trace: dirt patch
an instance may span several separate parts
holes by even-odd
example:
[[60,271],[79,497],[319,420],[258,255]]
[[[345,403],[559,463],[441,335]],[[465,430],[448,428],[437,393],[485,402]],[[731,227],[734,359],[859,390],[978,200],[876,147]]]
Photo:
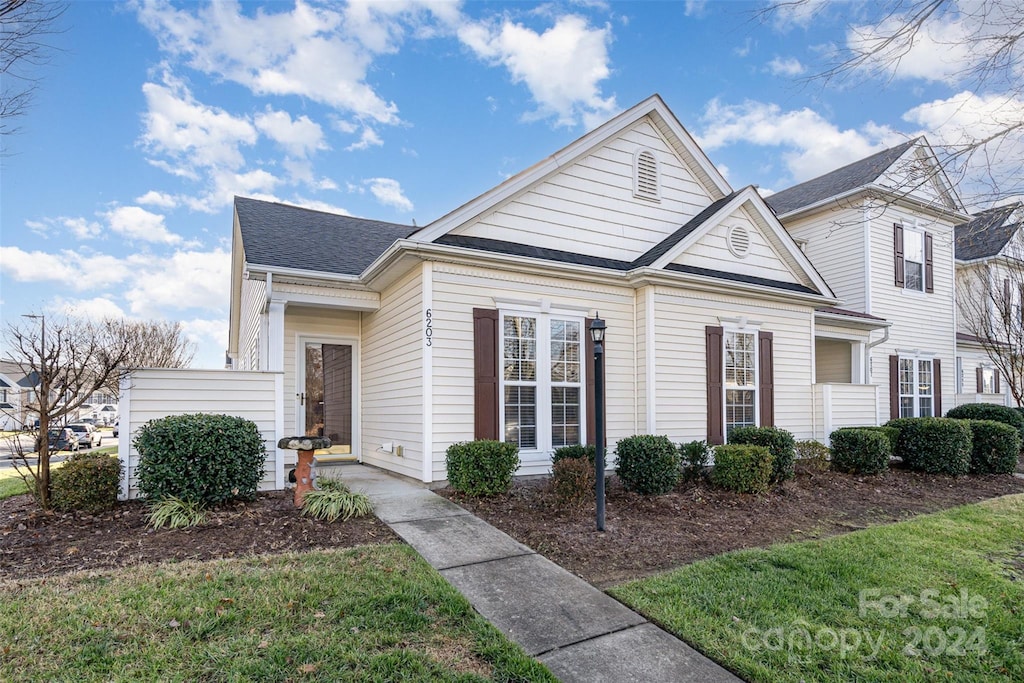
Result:
[[25,578],[46,576],[74,571],[122,567],[141,563],[171,560],[201,560],[392,542],[399,538],[373,515],[344,522],[328,523],[302,516],[293,505],[290,491],[259,494],[255,501],[225,505],[213,511],[207,523],[190,529],[156,531],[147,527],[144,504],[136,501],[119,504],[115,510],[104,515],[47,514],[40,511],[31,497],[24,495],[0,501],[0,578]]
[[897,469],[876,477],[860,477],[830,472],[815,472],[798,466],[797,476],[764,496],[737,494],[698,484],[685,484],[672,493],[657,497],[644,497],[625,491],[613,475],[608,483],[605,534],[594,532],[594,505],[574,511],[558,507],[546,479],[515,483],[510,493],[488,499],[469,499],[448,489],[439,492],[559,564],[601,588],[732,550],[785,541],[824,537],[1007,494],[1024,492],[1024,480],[1008,475],[954,477],[923,474]]

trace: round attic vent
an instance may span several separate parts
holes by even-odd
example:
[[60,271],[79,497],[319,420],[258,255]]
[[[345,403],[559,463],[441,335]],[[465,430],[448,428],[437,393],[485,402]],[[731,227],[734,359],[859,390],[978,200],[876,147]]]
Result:
[[731,253],[738,258],[743,258],[749,253],[751,242],[750,234],[748,230],[741,226],[735,226],[729,229],[727,236],[728,247]]

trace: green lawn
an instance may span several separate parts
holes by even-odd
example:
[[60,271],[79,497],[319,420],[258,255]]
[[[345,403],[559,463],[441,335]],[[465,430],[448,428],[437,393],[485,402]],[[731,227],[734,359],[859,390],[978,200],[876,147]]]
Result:
[[610,593],[750,681],[771,681],[1019,681],[1024,680],[1024,495],[1015,495],[828,539],[730,553],[613,589]]
[[408,547],[398,544],[278,556],[136,567],[123,571],[1,584],[4,596],[0,609],[0,681],[123,681],[156,680],[251,681],[554,681],[550,674],[476,614],[468,603]]
[[[28,492],[23,480],[13,467],[0,469],[0,500],[23,494]],[[117,446],[94,449],[93,453],[115,455],[119,452]],[[51,463],[51,471],[61,467],[62,463]],[[70,455],[70,453],[61,452],[65,455]]]

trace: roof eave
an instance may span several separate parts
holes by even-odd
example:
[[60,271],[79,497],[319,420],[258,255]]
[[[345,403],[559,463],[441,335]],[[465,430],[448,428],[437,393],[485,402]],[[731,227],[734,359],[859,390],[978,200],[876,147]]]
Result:
[[867,329],[871,330],[891,327],[893,323],[887,320],[875,320],[844,315],[826,312],[816,311],[815,316],[816,321],[826,322],[836,326],[860,329]]

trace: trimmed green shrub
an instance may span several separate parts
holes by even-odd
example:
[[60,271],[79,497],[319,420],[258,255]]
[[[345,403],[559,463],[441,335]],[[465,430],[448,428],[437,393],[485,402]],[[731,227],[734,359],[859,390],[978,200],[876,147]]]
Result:
[[830,437],[832,444],[832,467],[838,471],[859,474],[876,475],[888,470],[892,449],[890,441],[886,434],[876,430],[848,428],[833,431]]
[[812,440],[796,441],[794,448],[796,460],[805,468],[809,470],[825,471],[829,469],[830,463],[830,449],[822,443]]
[[711,482],[717,486],[740,493],[765,493],[769,488],[772,470],[772,456],[767,447],[747,444],[728,444],[717,446],[714,451],[715,465],[711,472]]
[[61,468],[52,470],[51,481],[51,499],[54,509],[61,511],[77,511],[91,513],[97,513],[111,509],[116,505],[122,471],[121,461],[115,456],[96,453],[78,453],[70,457]]
[[745,444],[762,446],[767,447],[773,458],[772,466],[771,481],[777,483],[793,477],[794,473],[793,463],[795,456],[795,439],[789,431],[773,427],[740,427],[733,430],[729,436],[729,444]]
[[908,467],[914,470],[932,473],[960,475],[970,471],[971,461],[971,430],[966,421],[958,419],[925,417],[921,418],[902,418],[889,421],[886,425],[900,430],[894,455],[901,458]]
[[712,449],[706,441],[702,440],[698,440],[680,444],[680,450],[682,461],[682,472],[684,480],[691,481],[699,478],[703,473],[705,468],[710,465],[713,453]]
[[620,440],[616,447],[618,477],[627,490],[646,495],[660,495],[671,491],[679,481],[681,474],[681,457],[678,449],[666,436],[638,435]]
[[253,499],[263,475],[266,455],[263,438],[255,422],[239,417],[211,414],[188,414],[151,420],[140,429],[133,442],[140,456],[137,472],[139,492],[145,497],[155,500],[172,497],[213,506],[232,499]]
[[1015,471],[1021,449],[1021,439],[1019,433],[1010,425],[992,420],[968,420],[972,435],[971,472],[983,474],[1007,474]]
[[506,492],[510,488],[513,474],[520,464],[517,445],[500,441],[478,440],[453,444],[447,449],[446,460],[449,484],[454,490],[473,496],[488,496]]
[[570,445],[560,447],[554,450],[552,456],[552,462],[556,463],[563,459],[579,459],[586,458],[593,464],[596,458],[596,448],[594,444],[588,444],[584,445]]
[[896,427],[888,426],[860,426],[856,427],[843,427],[836,431],[848,430],[852,429],[874,431],[881,433],[887,438],[890,444],[890,449],[891,453],[895,454],[897,447],[899,431]]
[[553,463],[552,489],[556,499],[559,504],[566,507],[582,507],[594,499],[594,492],[596,480],[595,468],[594,464],[583,458],[563,458]]
[[982,420],[991,420],[1010,425],[1017,429],[1020,436],[1024,440],[1024,416],[1016,409],[996,404],[984,403],[974,403],[961,405],[950,410],[946,413],[946,417],[957,419]]

